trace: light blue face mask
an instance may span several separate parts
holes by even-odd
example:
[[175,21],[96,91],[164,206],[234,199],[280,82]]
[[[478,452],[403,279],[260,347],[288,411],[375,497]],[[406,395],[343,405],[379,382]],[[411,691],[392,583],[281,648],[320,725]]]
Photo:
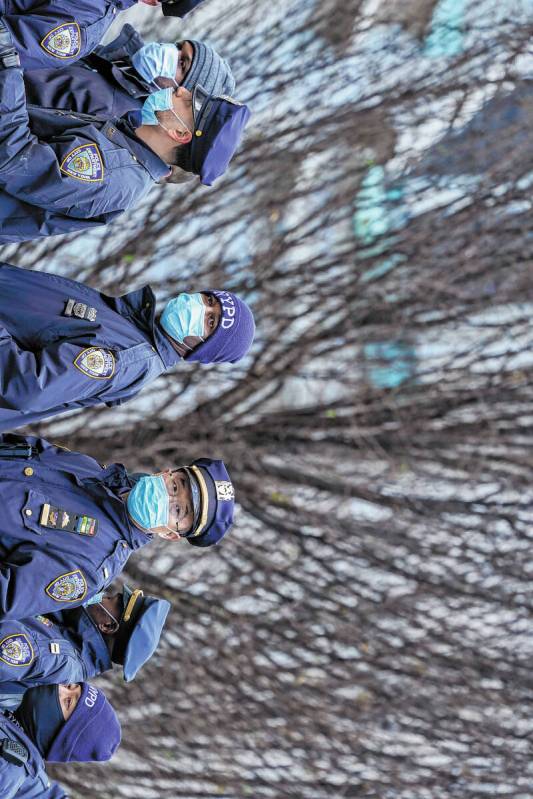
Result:
[[83,607],[87,607],[92,605],[101,603],[102,600],[105,592],[100,592],[84,603],[83,602]]
[[183,293],[168,302],[162,315],[160,321],[162,327],[172,338],[183,344],[186,336],[197,336],[203,341],[206,308],[201,293],[195,293],[191,294]]
[[158,90],[148,96],[145,101],[142,108],[142,123],[150,125],[158,125],[159,122],[156,116],[156,111],[173,111],[173,90],[170,86],[170,88]]
[[139,479],[127,497],[127,507],[129,515],[142,528],[149,530],[159,527],[164,527],[173,532],[168,526],[169,520],[169,497],[163,476],[159,475],[154,476],[148,475]]
[[174,89],[172,87],[165,89],[161,89],[154,92],[146,98],[142,108],[142,123],[150,125],[160,125],[165,130],[169,129],[160,123],[156,115],[156,111],[170,111],[178,120],[183,128],[192,132],[189,127],[181,117],[174,111],[173,104],[173,97]]
[[179,50],[174,44],[153,42],[147,44],[142,47],[132,56],[131,61],[134,67],[144,80],[150,83],[154,82],[156,78],[161,77],[175,80],[179,58]]

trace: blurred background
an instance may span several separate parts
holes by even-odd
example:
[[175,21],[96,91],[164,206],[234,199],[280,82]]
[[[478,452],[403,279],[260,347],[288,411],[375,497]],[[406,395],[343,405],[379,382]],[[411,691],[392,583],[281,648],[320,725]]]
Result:
[[194,183],[154,188],[146,204],[105,230],[2,248],[3,261],[78,278],[108,293],[121,294],[150,282],[160,301],[182,290],[225,287],[243,294],[254,307],[259,329],[251,357],[237,366],[201,367],[183,364],[122,408],[88,410],[30,428],[60,443],[136,470],[154,470],[206,455],[225,459],[236,487],[238,510],[234,531],[214,550],[157,544],[129,560],[126,580],[173,603],[160,650],[134,684],[125,686],[119,670],[98,679],[119,710],[124,727],[124,746],[111,764],[53,770],[74,796],[143,799],[344,799],[532,798],[533,792],[532,734],[532,488],[533,401],[532,255],[533,0],[208,0],[184,21],[164,19],[158,9],[136,8],[117,22],[136,21],[148,39],[204,38],[229,59],[237,79],[237,96],[255,112],[244,144],[224,179],[210,190]]

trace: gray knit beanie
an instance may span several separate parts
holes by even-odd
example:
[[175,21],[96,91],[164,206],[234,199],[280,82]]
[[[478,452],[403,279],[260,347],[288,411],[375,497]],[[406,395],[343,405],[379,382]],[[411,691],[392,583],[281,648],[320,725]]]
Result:
[[[194,57],[190,70],[181,85],[188,90],[192,92],[196,85],[200,84],[208,94],[216,96],[233,96],[235,88],[235,81],[228,62],[219,56],[215,50],[203,42],[188,39],[194,50]],[[178,41],[175,45],[180,48],[184,41]]]

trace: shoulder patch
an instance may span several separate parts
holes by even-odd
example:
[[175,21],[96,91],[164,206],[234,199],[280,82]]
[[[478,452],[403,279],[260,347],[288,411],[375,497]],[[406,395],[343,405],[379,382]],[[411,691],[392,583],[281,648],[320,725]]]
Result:
[[60,165],[60,170],[64,173],[75,179],[85,182],[102,182],[104,178],[104,165],[100,151],[96,143],[91,142],[87,144],[79,146],[68,152]]
[[61,575],[52,581],[45,589],[46,594],[57,602],[67,602],[76,601],[84,598],[87,592],[87,584],[84,576],[80,569]]
[[5,637],[0,642],[0,660],[9,665],[18,667],[27,666],[31,664],[35,658],[34,650],[27,635],[21,633]]
[[81,48],[81,32],[78,23],[74,22],[68,22],[60,25],[54,28],[47,33],[41,42],[41,46],[46,52],[55,57],[61,59],[66,59],[75,57],[79,55]]
[[109,379],[115,374],[115,358],[112,352],[106,349],[92,347],[81,351],[74,361],[74,365],[87,376],[96,379]]

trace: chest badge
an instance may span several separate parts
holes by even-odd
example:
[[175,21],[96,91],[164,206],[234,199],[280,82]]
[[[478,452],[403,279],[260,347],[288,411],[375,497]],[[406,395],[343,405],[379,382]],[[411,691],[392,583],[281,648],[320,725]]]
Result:
[[55,57],[61,59],[66,59],[75,57],[79,55],[81,48],[81,33],[79,25],[74,22],[70,22],[59,25],[48,32],[41,42],[41,46],[46,52]]
[[102,182],[104,177],[104,165],[100,151],[96,143],[92,142],[75,148],[67,153],[60,166],[61,171],[71,177],[84,182]]
[[80,569],[61,575],[52,581],[45,589],[46,594],[57,602],[69,602],[79,600],[84,598],[87,592],[87,584],[84,576]]
[[115,358],[112,352],[101,348],[92,347],[84,350],[75,358],[74,365],[87,376],[94,379],[110,379],[113,375],[115,371]]
[[15,634],[5,638],[0,641],[0,660],[11,666],[27,666],[31,664],[35,657],[33,648],[27,635],[23,634]]

